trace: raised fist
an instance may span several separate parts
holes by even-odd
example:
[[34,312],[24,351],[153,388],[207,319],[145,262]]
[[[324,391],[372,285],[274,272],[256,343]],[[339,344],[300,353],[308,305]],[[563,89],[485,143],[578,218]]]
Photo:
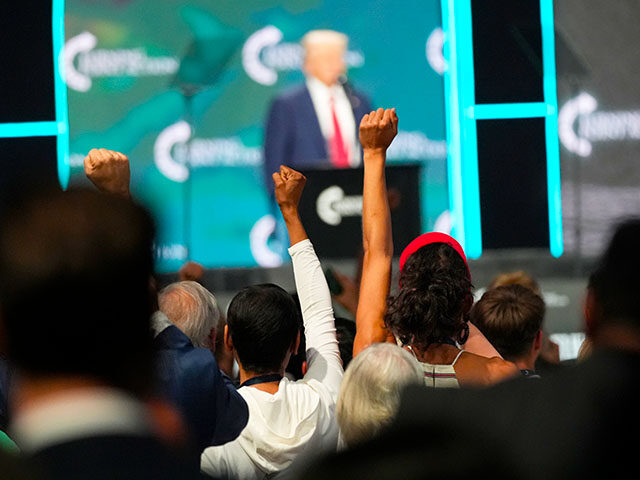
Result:
[[306,177],[300,173],[281,164],[279,172],[273,173],[272,177],[275,184],[275,197],[278,204],[282,210],[289,209],[297,209],[300,198],[306,182]]
[[129,189],[130,175],[129,161],[126,155],[119,152],[100,148],[102,149],[92,149],[84,159],[84,166],[85,174],[94,185],[101,191],[105,193],[109,193],[128,197],[130,193]]
[[398,118],[395,112],[395,108],[389,109],[385,109],[380,108],[364,116],[361,121],[359,129],[359,134],[360,142],[364,150],[369,149],[387,150],[397,133],[398,122]]
[[204,268],[201,264],[192,261],[188,261],[179,269],[178,274],[180,281],[190,281],[201,282],[204,274]]

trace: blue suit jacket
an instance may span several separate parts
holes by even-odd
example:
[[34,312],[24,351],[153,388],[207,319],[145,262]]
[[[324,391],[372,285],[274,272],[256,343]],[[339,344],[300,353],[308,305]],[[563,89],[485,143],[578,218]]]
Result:
[[181,411],[200,451],[208,446],[224,444],[236,438],[247,424],[248,418],[248,408],[245,401],[230,380],[219,370],[214,355],[207,349],[194,347],[187,336],[175,326],[169,326],[154,338],[154,347],[156,352],[157,370],[161,393]]
[[0,355],[0,430],[6,430],[9,423],[9,393],[12,376],[12,369],[9,365],[6,358],[2,355]]
[[[265,180],[269,192],[273,193],[273,182],[271,176],[283,164],[295,169],[315,168],[324,166],[331,167],[326,142],[322,134],[309,91],[305,85],[286,91],[275,99],[270,109],[265,129],[264,154]],[[352,105],[357,129],[363,116],[371,111],[370,101],[363,95],[350,89],[347,93]]]

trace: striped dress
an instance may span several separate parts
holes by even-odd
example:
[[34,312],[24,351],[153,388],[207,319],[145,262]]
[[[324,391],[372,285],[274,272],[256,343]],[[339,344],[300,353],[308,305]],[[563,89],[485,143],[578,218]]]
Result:
[[455,373],[454,366],[460,356],[465,350],[460,350],[453,362],[447,365],[438,365],[427,363],[419,362],[424,372],[424,381],[426,386],[436,388],[460,388],[460,386]]

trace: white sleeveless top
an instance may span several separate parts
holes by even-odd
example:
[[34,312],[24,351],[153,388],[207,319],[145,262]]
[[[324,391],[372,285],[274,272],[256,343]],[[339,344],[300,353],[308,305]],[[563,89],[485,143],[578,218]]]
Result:
[[464,350],[460,350],[453,362],[447,365],[438,365],[427,363],[419,362],[424,372],[424,381],[426,386],[434,388],[460,388],[454,368],[455,364]]

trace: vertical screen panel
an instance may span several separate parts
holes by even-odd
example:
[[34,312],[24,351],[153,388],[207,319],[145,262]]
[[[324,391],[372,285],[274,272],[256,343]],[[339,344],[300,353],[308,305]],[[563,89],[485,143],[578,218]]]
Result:
[[51,121],[55,120],[54,76],[52,30],[52,1],[20,2],[7,0],[0,3],[0,64],[2,71],[0,75],[0,123]]
[[526,118],[524,119],[492,120],[477,121],[479,184],[480,190],[482,229],[482,240],[484,248],[549,248],[549,227],[547,189],[547,171],[545,149],[545,118]]
[[55,160],[57,143],[57,137],[53,136],[38,137],[0,138],[0,217],[7,206],[20,197],[39,190],[57,188],[58,184],[57,177],[57,172]]
[[476,104],[489,103],[505,103],[540,102],[544,101],[542,74],[542,37],[540,21],[540,0],[519,0],[515,1],[493,0],[472,0],[473,49],[475,73],[475,90]]

